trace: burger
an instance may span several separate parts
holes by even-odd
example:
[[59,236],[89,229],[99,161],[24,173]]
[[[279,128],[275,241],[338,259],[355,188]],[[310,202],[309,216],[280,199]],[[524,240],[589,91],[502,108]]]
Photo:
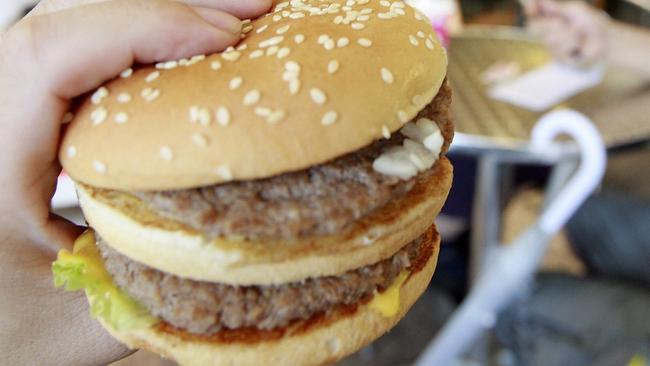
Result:
[[447,58],[426,17],[400,1],[296,1],[276,3],[269,14],[243,23],[242,41],[224,52],[130,68],[83,99],[62,139],[60,159],[65,170],[74,179],[89,230],[76,241],[73,252],[62,251],[53,266],[55,283],[71,290],[85,289],[92,313],[115,338],[132,348],[144,348],[186,365],[312,365],[332,363],[361,348],[393,327],[425,290],[435,269],[440,240],[433,222],[449,192],[453,170],[445,155],[454,133],[449,110],[451,95],[446,79]]

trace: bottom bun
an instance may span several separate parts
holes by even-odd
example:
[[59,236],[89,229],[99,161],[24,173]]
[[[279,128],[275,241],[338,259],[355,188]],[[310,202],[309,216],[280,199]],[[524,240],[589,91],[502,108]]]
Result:
[[428,286],[436,266],[440,242],[438,234],[433,226],[425,237],[431,240],[433,251],[426,263],[417,272],[411,273],[399,291],[399,308],[393,316],[385,316],[370,305],[372,300],[358,306],[355,311],[336,315],[308,327],[303,331],[287,334],[277,339],[254,342],[220,342],[204,340],[174,332],[165,331],[165,327],[157,326],[149,328],[118,331],[104,322],[100,321],[113,337],[132,348],[141,348],[161,355],[177,362],[181,365],[213,366],[230,365],[318,365],[331,364],[353,353],[390,330],[407,312]]

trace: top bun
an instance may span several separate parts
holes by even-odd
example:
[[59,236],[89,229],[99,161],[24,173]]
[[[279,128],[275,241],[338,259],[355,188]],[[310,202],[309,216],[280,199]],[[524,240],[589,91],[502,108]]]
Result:
[[181,189],[220,183],[230,180],[251,180],[307,168],[355,151],[381,138],[388,131],[395,132],[435,98],[446,74],[447,57],[426,17],[401,1],[348,1],[330,2],[293,0],[276,4],[271,13],[244,24],[242,40],[237,46],[221,53],[128,70],[83,101],[63,139],[59,160],[73,179],[98,187],[125,190],[154,190]]

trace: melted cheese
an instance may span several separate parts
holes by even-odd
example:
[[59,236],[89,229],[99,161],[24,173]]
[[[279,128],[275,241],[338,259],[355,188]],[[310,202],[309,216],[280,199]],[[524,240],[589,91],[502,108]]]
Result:
[[370,301],[369,306],[386,317],[393,317],[398,313],[400,306],[400,292],[401,288],[408,276],[408,271],[404,271],[400,273],[391,286],[389,286],[383,293],[376,293],[372,300]]

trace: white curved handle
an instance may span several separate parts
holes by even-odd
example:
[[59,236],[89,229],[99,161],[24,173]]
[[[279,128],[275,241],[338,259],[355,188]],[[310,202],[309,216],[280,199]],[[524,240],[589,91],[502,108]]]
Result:
[[535,149],[546,149],[551,148],[555,138],[562,134],[566,134],[576,141],[579,147],[581,162],[576,172],[543,212],[539,220],[539,227],[548,234],[552,234],[560,230],[585,200],[596,188],[603,177],[606,165],[606,154],[604,144],[599,133],[588,118],[576,111],[566,109],[551,112],[543,116],[535,126],[532,132],[532,144]]

